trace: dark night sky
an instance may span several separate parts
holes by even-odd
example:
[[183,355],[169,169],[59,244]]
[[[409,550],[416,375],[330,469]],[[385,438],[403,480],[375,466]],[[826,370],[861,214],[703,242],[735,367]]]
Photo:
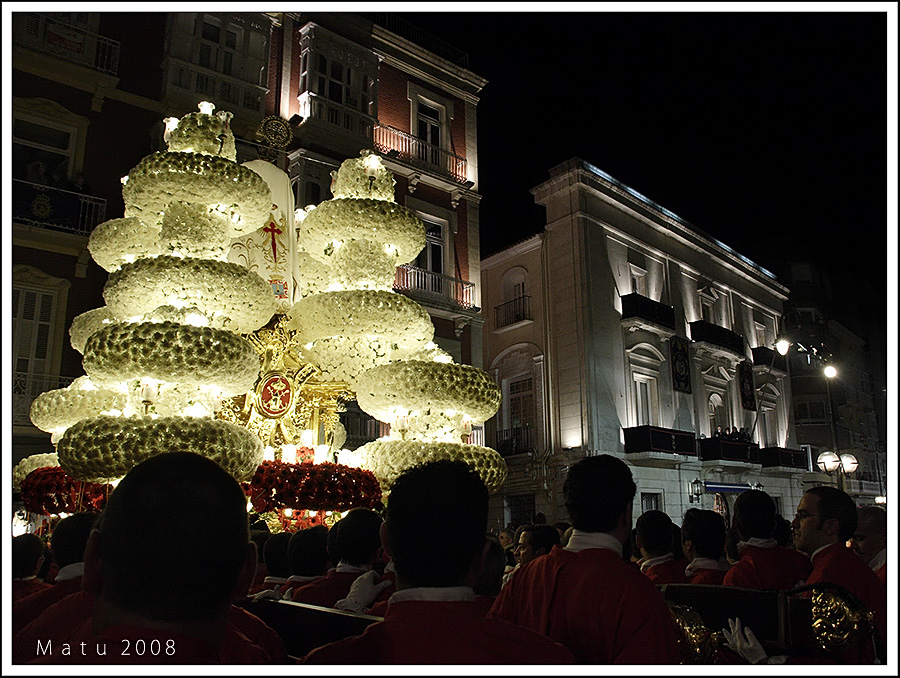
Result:
[[543,229],[543,209],[535,206],[528,190],[547,179],[549,168],[574,156],[581,157],[771,271],[788,246],[807,248],[821,263],[867,279],[884,290],[887,223],[887,15],[883,13],[617,13],[573,12],[403,13],[401,17],[469,54],[469,69],[488,79],[478,107],[482,250],[484,256]]

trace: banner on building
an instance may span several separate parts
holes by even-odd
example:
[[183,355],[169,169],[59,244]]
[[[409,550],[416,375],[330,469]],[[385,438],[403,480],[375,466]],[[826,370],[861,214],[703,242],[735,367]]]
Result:
[[743,409],[754,411],[756,410],[755,388],[752,368],[750,362],[745,360],[738,367],[738,374],[742,405]]
[[687,340],[674,336],[669,339],[671,355],[673,386],[674,390],[688,393],[692,393],[690,374],[689,347]]

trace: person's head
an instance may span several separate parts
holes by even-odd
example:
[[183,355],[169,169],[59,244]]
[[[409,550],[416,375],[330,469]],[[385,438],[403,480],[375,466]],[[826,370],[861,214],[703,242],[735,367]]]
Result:
[[502,586],[502,579],[506,565],[506,555],[498,540],[492,537],[487,537],[488,548],[485,554],[483,569],[479,572],[469,573],[475,595],[494,597],[498,595]]
[[775,518],[776,526],[772,536],[776,541],[779,546],[789,548],[793,547],[792,535],[790,522],[778,513]]
[[512,529],[507,527],[500,530],[498,536],[498,540],[501,546],[504,548],[513,544],[513,542],[515,531]]
[[255,529],[251,526],[250,539],[255,544],[258,557],[258,565],[264,567],[264,547],[266,542],[272,535],[269,530]]
[[85,548],[98,514],[92,513],[75,513],[61,520],[53,530],[51,538],[51,549],[54,561],[60,568],[83,561]]
[[12,578],[21,578],[34,576],[40,567],[43,561],[45,544],[38,535],[31,533],[15,536],[12,541]]
[[267,572],[269,576],[285,578],[291,575],[288,557],[288,545],[292,536],[293,532],[281,532],[272,535],[266,540],[263,549],[263,557]]
[[575,529],[580,531],[609,533],[624,543],[631,529],[632,503],[636,490],[630,469],[624,462],[611,455],[600,455],[585,458],[569,468],[563,488],[566,508]]
[[317,576],[326,574],[328,562],[327,543],[328,529],[323,525],[316,525],[294,533],[289,540],[288,549],[288,557],[291,574],[299,576]]
[[858,524],[856,530],[850,540],[850,545],[861,557],[868,564],[887,544],[887,521],[886,510],[873,504],[857,508]]
[[752,538],[768,539],[772,537],[776,526],[775,520],[776,508],[774,501],[768,494],[760,490],[749,490],[739,494],[735,501],[733,512],[733,525],[741,539],[746,541]]
[[851,497],[842,491],[830,486],[819,486],[809,489],[801,499],[792,526],[796,549],[811,556],[819,548],[838,542],[846,542],[855,534],[857,527],[857,509]]
[[561,538],[565,533],[571,526],[570,522],[564,521],[560,521],[555,523],[554,522],[554,526],[557,530]]
[[[471,569],[480,570],[483,552],[488,548],[485,538],[488,509],[488,492],[478,473],[463,461],[439,460],[405,470],[393,484],[387,506],[383,535],[384,546],[392,557],[397,572],[398,588],[421,587],[446,587],[463,585]],[[423,540],[420,535],[428,533],[434,537]]]
[[549,553],[553,546],[560,543],[560,536],[555,527],[542,524],[524,526],[519,533],[518,541],[515,548],[516,559],[522,566],[537,557]]
[[645,511],[636,521],[636,540],[644,558],[658,557],[672,552],[673,542],[672,521],[666,513],[656,510]]
[[350,565],[359,567],[367,565],[373,565],[380,552],[381,547],[380,528],[383,521],[380,515],[371,509],[363,508],[353,508],[341,519],[336,543],[339,559]]
[[726,528],[724,518],[716,511],[691,508],[685,513],[681,529],[682,544],[686,556],[692,560],[699,557],[717,560],[724,556],[725,550]]
[[177,623],[192,628],[220,623],[224,618],[232,601],[246,595],[256,568],[256,550],[250,543],[246,498],[238,482],[213,461],[193,453],[165,453],[150,458],[131,469],[112,493],[85,550],[84,588],[95,595],[106,620],[117,615],[134,616],[160,623]]
[[671,525],[672,539],[672,551],[674,559],[683,559],[687,557],[682,546],[682,539],[681,528],[673,521]]

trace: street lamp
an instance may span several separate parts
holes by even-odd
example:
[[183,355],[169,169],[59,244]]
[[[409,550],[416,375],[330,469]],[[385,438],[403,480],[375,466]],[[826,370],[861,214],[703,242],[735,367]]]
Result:
[[830,476],[837,472],[839,489],[844,490],[844,477],[855,472],[858,468],[859,464],[854,455],[847,453],[839,455],[835,452],[831,451],[824,451],[817,457],[817,465],[821,471]]

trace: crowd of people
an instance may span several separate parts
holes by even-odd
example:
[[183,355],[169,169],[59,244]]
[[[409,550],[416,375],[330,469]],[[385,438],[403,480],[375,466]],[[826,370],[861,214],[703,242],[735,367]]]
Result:
[[[886,517],[880,506],[856,507],[850,496],[832,487],[814,487],[803,495],[787,533],[770,495],[754,489],[735,500],[732,526],[718,512],[689,508],[678,526],[662,511],[647,511],[633,520],[632,509],[636,488],[629,466],[612,455],[591,456],[570,467],[563,487],[570,523],[547,524],[542,515],[532,523],[487,536],[488,493],[478,474],[463,462],[436,461],[407,470],[393,483],[385,512],[354,508],[330,529],[321,525],[277,534],[251,529],[241,486],[214,462],[192,453],[161,454],[138,465],[118,484],[102,514],[76,514],[59,521],[50,538],[50,554],[56,566],[54,584],[38,577],[47,555],[41,538],[26,534],[13,539],[13,663],[97,663],[246,664],[299,662],[310,664],[469,664],[678,663],[683,657],[678,628],[659,587],[663,584],[694,584],[787,591],[815,584],[839,585],[872,614],[879,639],[886,639]],[[303,657],[290,657],[279,634],[246,609],[261,600],[290,601],[374,617],[363,633],[315,648]],[[725,642],[717,662],[876,662],[875,644],[863,640],[843,652],[776,655],[736,618],[724,632]]]

